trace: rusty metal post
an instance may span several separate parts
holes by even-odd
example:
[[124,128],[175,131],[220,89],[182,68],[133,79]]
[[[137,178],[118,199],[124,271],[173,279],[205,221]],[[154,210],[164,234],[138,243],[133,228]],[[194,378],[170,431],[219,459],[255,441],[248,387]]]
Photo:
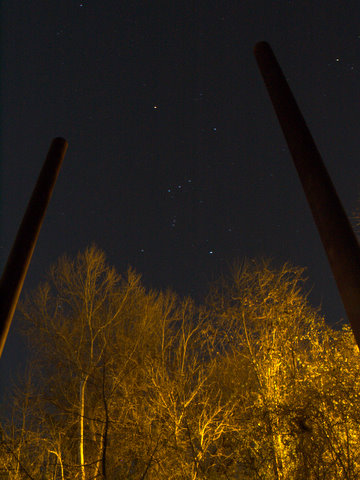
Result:
[[0,280],[0,357],[1,357],[11,323],[26,275],[37,240],[41,227],[63,159],[67,150],[68,144],[63,138],[55,138],[52,142],[24,216]]
[[257,62],[282,129],[303,187],[325,250],[350,323],[358,345],[360,348],[360,249],[355,235],[308,128],[278,63],[269,45],[265,42],[261,42],[255,45],[254,51]]

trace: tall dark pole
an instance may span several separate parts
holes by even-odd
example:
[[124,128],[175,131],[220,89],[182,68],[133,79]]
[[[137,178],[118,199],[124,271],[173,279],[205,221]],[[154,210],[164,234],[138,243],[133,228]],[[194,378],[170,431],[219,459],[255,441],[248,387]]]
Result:
[[26,275],[37,240],[49,201],[64,157],[68,146],[66,140],[59,138],[55,138],[52,142],[44,164],[41,171],[16,237],[0,280],[0,357],[1,357],[11,323]]
[[360,347],[360,248],[351,226],[308,128],[278,63],[269,45],[265,42],[261,42],[255,45],[254,51],[256,59],[289,148],[322,241],[348,317],[352,327],[358,346]]

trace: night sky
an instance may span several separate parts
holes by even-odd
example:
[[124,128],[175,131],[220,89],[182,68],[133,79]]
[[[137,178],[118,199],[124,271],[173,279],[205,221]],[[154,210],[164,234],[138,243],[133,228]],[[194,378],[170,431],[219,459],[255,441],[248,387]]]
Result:
[[[360,6],[358,1],[253,0],[199,1],[40,0],[36,1],[10,0],[2,3],[1,22],[1,229],[0,254],[3,267],[52,138],[61,135],[69,141],[69,146],[23,289],[30,291],[63,252],[72,256],[92,243],[105,251],[109,262],[122,272],[131,264],[142,276],[146,287],[167,288],[201,299],[211,282],[238,257],[272,257],[276,266],[287,260],[307,268],[312,303],[319,306],[332,325],[345,315],[306,201],[253,55],[254,43],[266,39],[271,45],[285,73],[349,216],[357,209],[359,195],[360,105]],[[2,380],[11,363],[15,368],[23,354],[13,327],[4,352],[0,371]]]

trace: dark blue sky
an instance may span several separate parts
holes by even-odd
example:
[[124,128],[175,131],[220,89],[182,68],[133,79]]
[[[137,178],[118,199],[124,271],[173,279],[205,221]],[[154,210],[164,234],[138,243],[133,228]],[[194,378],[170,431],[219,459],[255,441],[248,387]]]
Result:
[[[99,0],[51,0],[32,2],[13,0],[3,3],[1,15],[2,46],[1,59],[1,265],[4,264],[52,137],[63,136],[69,141],[69,147],[28,274],[24,290],[34,288],[51,264],[65,252],[72,256],[93,242],[106,252],[109,262],[122,272],[131,264],[142,274],[145,285],[157,288],[171,287],[182,294],[203,295],[209,283],[236,258],[270,256],[277,264],[287,261],[307,267],[313,304],[323,303],[323,312],[331,323],[344,316],[339,297],[294,168],[253,56],[253,45],[260,40],[267,40],[272,46],[292,88],[347,211],[351,214],[358,204],[359,169],[360,7],[357,1],[199,1],[164,2]],[[3,370],[20,355],[16,336],[13,330],[3,356]]]

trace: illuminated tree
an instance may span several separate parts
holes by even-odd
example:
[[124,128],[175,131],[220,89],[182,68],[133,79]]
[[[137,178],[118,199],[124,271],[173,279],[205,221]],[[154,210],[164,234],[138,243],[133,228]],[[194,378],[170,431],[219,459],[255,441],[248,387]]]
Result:
[[312,361],[308,366],[308,390],[307,394],[309,406],[308,410],[309,416],[308,421],[312,429],[311,441],[303,451],[314,466],[314,470],[326,472],[326,478],[333,477],[352,480],[358,478],[360,473],[360,450],[359,446],[360,438],[360,362],[359,351],[349,324],[345,324],[340,331],[331,331],[317,345],[313,345],[313,354]]
[[308,373],[307,364],[311,360],[312,344],[318,343],[327,329],[316,311],[309,304],[303,290],[303,270],[286,264],[279,269],[272,268],[268,263],[247,262],[241,267],[234,267],[230,280],[223,280],[208,298],[209,308],[216,316],[222,344],[223,354],[227,359],[227,369],[233,376],[231,383],[237,397],[243,400],[237,412],[238,423],[233,426],[234,432],[232,447],[238,449],[239,468],[247,471],[246,477],[252,474],[254,478],[279,479],[302,478],[299,473],[301,461],[298,452],[303,432],[307,430],[306,407],[302,399]]
[[[204,334],[205,323],[191,300],[180,300],[175,294],[146,291],[141,285],[140,277],[130,270],[124,279],[117,275],[114,270],[106,265],[103,253],[92,247],[72,261],[64,257],[51,270],[48,281],[29,297],[23,307],[23,327],[34,355],[34,377],[38,388],[36,413],[42,438],[46,440],[52,464],[58,465],[58,476],[85,479],[96,477],[140,478],[143,474],[150,478],[179,478],[181,470],[195,479],[203,456],[200,452],[194,453],[192,425],[197,425],[196,415],[200,404],[212,415],[211,399],[204,394],[208,363],[203,352],[206,345]],[[204,439],[209,436],[209,428],[201,427],[201,451],[206,451]]]
[[84,254],[79,254],[75,262],[63,257],[51,271],[49,278],[26,303],[23,309],[24,325],[35,360],[40,399],[39,414],[42,419],[42,434],[58,445],[55,455],[63,463],[66,475],[84,480],[96,476],[106,476],[107,469],[114,468],[109,445],[109,436],[121,432],[120,424],[131,408],[127,397],[134,394],[133,371],[138,367],[137,357],[147,330],[146,312],[150,304],[157,300],[154,294],[147,295],[140,283],[140,278],[130,270],[125,278],[119,277],[113,269],[106,265],[103,253],[93,247],[86,250]]
[[217,364],[216,353],[211,348],[213,333],[209,327],[209,319],[204,311],[199,311],[189,299],[181,303],[176,311],[175,322],[167,329],[164,324],[161,331],[161,349],[158,354],[150,358],[145,364],[145,368],[149,389],[144,403],[154,415],[153,425],[162,441],[154,456],[156,466],[149,478],[164,479],[174,479],[187,478],[193,480],[200,478],[208,478],[222,466],[222,461],[217,453],[219,440],[228,429],[229,420],[234,407],[228,400],[223,400],[221,392],[216,388],[217,378],[216,372]]
[[104,254],[92,246],[74,260],[63,258],[51,270],[47,282],[30,295],[22,307],[22,327],[34,355],[24,380],[13,396],[14,414],[10,422],[3,422],[0,455],[8,480],[35,478],[67,479],[190,480],[306,480],[358,479],[360,474],[359,440],[360,422],[359,408],[360,364],[358,350],[348,326],[337,332],[326,325],[317,310],[311,307],[304,292],[304,270],[286,264],[276,269],[268,262],[246,262],[213,286],[203,306],[198,306],[189,298],[182,299],[173,293],[149,291],[142,286],[139,275],[130,270],[122,277],[106,264]]

